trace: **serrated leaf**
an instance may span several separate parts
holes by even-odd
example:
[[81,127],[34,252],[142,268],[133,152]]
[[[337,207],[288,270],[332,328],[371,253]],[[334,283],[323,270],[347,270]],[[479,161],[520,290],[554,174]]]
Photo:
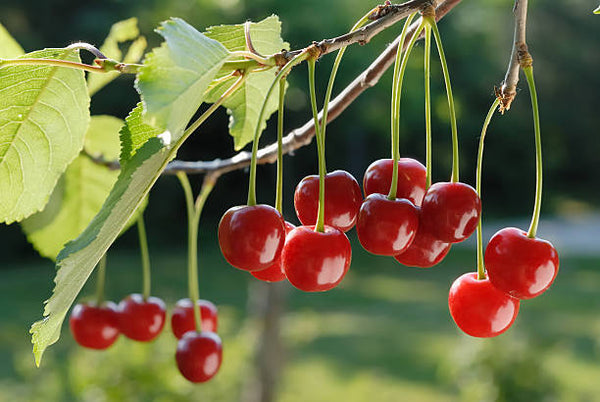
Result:
[[[71,163],[55,188],[48,203],[42,212],[33,215],[22,222],[22,227],[29,241],[41,255],[54,260],[66,242],[75,238],[86,228],[92,219],[100,210],[103,203],[117,179],[119,171],[94,163],[87,155],[80,155]],[[92,116],[89,128],[86,135],[84,147],[87,153],[103,157],[108,160],[116,160],[119,154],[120,146],[118,133],[123,125],[122,120],[111,116]]]
[[[267,71],[250,74],[242,87],[235,92],[233,96],[223,103],[230,115],[229,131],[234,140],[235,149],[239,150],[253,140],[255,128],[258,124],[258,115],[268,89],[277,73],[276,68]],[[281,37],[281,22],[277,16],[272,15],[257,23],[250,23],[250,36],[253,45],[257,52],[264,55],[270,55],[289,47],[288,43],[283,41]],[[226,25],[209,27],[205,33],[207,36],[220,42],[231,52],[235,51],[246,50],[246,45],[244,29],[244,24]],[[214,102],[233,84],[235,77],[218,84],[211,85],[207,97],[207,102]],[[278,109],[278,99],[276,95],[271,96],[267,104],[264,117],[260,123],[262,132],[266,126],[266,122],[272,113]],[[217,79],[227,74],[222,71],[217,77]]]
[[[59,178],[81,149],[89,121],[89,97],[85,83],[83,71],[68,68],[48,66],[7,66],[0,69],[0,222],[10,223],[21,220],[42,209],[47,202]],[[46,49],[20,56],[30,58],[50,58],[79,62],[78,52],[64,49]]]
[[144,64],[139,71],[135,86],[141,96],[145,112],[145,120],[152,126],[166,130],[172,134],[172,141],[176,141],[183,132],[185,127],[204,99],[205,91],[228,57],[229,53],[225,47],[215,40],[209,38],[201,33],[181,19],[175,18],[162,23],[157,32],[165,38],[165,42],[146,57]]
[[[143,55],[146,45],[146,41],[144,37],[139,37],[139,30],[137,24],[137,18],[131,18],[117,22],[112,25],[108,35],[100,49],[101,52],[109,58],[127,63],[137,63]],[[87,80],[90,97],[121,74],[117,72],[111,72],[99,74],[90,73]],[[124,59],[118,44],[133,40],[130,46]]]
[[18,43],[9,33],[0,22],[0,58],[14,58],[23,54],[24,54],[24,50],[22,48]]
[[120,132],[121,148],[120,160],[121,164],[125,164],[147,140],[153,137],[157,137],[162,131],[153,127],[143,121],[143,104],[140,102],[130,113],[126,119],[126,125],[124,125]]

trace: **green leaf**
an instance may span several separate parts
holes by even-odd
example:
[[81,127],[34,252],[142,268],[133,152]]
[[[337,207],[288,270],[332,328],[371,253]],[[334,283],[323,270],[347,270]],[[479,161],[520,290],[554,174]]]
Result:
[[[33,215],[22,222],[22,227],[29,241],[41,255],[54,260],[58,253],[68,241],[77,237],[88,225],[92,219],[100,210],[104,201],[108,196],[119,174],[119,170],[111,170],[107,167],[93,162],[88,156],[81,154],[71,163],[55,188],[48,203],[43,211]],[[89,128],[86,135],[84,147],[86,152],[91,155],[100,156],[108,160],[116,160],[119,155],[120,146],[118,133],[123,125],[122,120],[111,116],[92,116]]]
[[[0,222],[13,223],[41,210],[47,202],[60,176],[79,153],[83,145],[83,139],[89,123],[89,97],[85,83],[83,71],[69,68],[46,66],[7,66],[0,69]],[[64,49],[46,49],[26,54],[21,57],[34,58],[49,58],[79,62],[78,52]]]
[[[230,116],[229,132],[234,139],[235,150],[239,150],[253,140],[255,128],[258,124],[258,115],[267,91],[278,71],[274,68],[266,71],[250,74],[241,88],[229,99],[222,105],[228,108]],[[257,23],[250,23],[250,36],[253,45],[257,52],[263,55],[270,55],[278,52],[285,48],[289,48],[289,44],[281,39],[281,22],[277,16],[273,15]],[[224,25],[211,27],[205,32],[207,36],[220,42],[231,52],[236,51],[247,50],[244,31],[244,24]],[[207,97],[207,102],[214,102],[231,86],[235,77],[211,86]],[[267,105],[263,119],[260,123],[262,132],[266,126],[266,122],[272,113],[276,112],[278,105],[278,96],[271,96]],[[221,72],[216,79],[222,77],[227,73]]]
[[143,121],[143,104],[140,102],[130,113],[126,119],[126,125],[124,125],[120,133],[121,145],[121,149],[120,160],[121,164],[125,164],[147,140],[153,137],[157,137],[162,131],[153,127]]
[[594,10],[594,14],[600,14],[600,6]]
[[[147,44],[145,38],[139,36],[139,30],[137,24],[137,18],[131,18],[129,19],[120,21],[114,24],[111,28],[109,34],[100,48],[100,51],[109,58],[127,63],[137,63],[142,57]],[[89,74],[87,79],[89,92],[91,96],[120,75],[118,72]],[[128,41],[133,41],[129,47],[124,59],[119,44]]]
[[226,60],[229,54],[226,48],[218,42],[205,36],[181,19],[175,18],[162,23],[157,32],[164,37],[166,41],[147,56],[136,80],[136,87],[141,96],[145,112],[145,119],[151,126],[166,130],[172,134],[172,141],[176,141],[182,134],[186,125],[195,113],[202,102],[207,88]]
[[21,46],[18,43],[8,32],[0,22],[0,58],[14,58],[21,55],[25,53]]

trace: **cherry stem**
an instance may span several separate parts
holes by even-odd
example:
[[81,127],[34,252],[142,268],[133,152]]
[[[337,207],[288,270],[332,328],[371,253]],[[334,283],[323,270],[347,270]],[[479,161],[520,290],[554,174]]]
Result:
[[151,277],[150,260],[149,255],[147,238],[145,226],[143,216],[141,213],[137,220],[137,224],[140,247],[141,256],[143,273],[143,297],[145,301],[150,297],[151,289]]
[[105,253],[101,258],[98,264],[98,270],[96,276],[96,303],[99,308],[104,300],[105,276],[107,258]]
[[404,54],[402,54],[402,47],[405,41],[409,25],[416,14],[414,13],[406,19],[401,35],[396,56],[392,89],[392,120],[391,128],[392,156],[393,160],[392,177],[388,199],[394,200],[397,194],[398,172],[397,173],[400,156],[399,144],[400,140],[399,132],[400,116],[400,105],[403,80],[409,56],[419,35],[424,28],[425,24],[423,19],[411,38]]
[[201,213],[207,198],[214,187],[215,181],[211,176],[206,175],[199,194],[194,203],[192,189],[189,180],[186,174],[178,171],[177,176],[184,191],[188,218],[188,289],[189,297],[192,302],[195,320],[195,325],[197,332],[201,332],[201,313],[197,305],[199,298],[198,269],[198,230]]
[[277,138],[277,184],[275,206],[277,210],[280,214],[283,214],[283,138],[284,106],[286,87],[286,80],[284,76],[279,82],[279,98],[278,115]]
[[541,211],[543,174],[542,154],[541,133],[539,115],[539,111],[537,95],[534,78],[533,67],[530,65],[523,68],[527,81],[530,93],[532,108],[534,123],[536,159],[536,187],[534,208],[531,222],[527,236],[530,238],[535,238],[538,228]]
[[269,98],[274,89],[275,85],[284,77],[285,77],[294,66],[303,61],[308,57],[308,53],[310,48],[306,48],[300,53],[295,56],[286,64],[285,64],[277,74],[271,84],[267,92],[259,113],[255,130],[250,167],[250,173],[247,205],[252,206],[256,205],[256,178],[257,158],[259,138],[262,130],[262,126],[261,122],[263,118]]
[[432,138],[431,115],[431,93],[430,89],[431,65],[431,26],[426,23],[425,30],[424,63],[424,86],[425,108],[426,154],[426,190],[431,186],[432,180]]
[[439,31],[434,17],[428,16],[424,19],[428,22],[432,29],[436,43],[444,77],[448,101],[451,124],[452,136],[452,150],[453,156],[451,182],[459,182],[459,150],[457,128],[456,114],[454,100],[451,86],[450,77]]
[[[480,137],[478,152],[476,174],[476,191],[480,199],[482,199],[481,184],[482,171],[484,148],[484,142],[488,127],[492,117],[501,102],[501,98],[496,98],[489,110],[484,121]],[[481,280],[485,279],[485,271],[483,253],[482,216],[480,216],[477,227],[477,279]]]

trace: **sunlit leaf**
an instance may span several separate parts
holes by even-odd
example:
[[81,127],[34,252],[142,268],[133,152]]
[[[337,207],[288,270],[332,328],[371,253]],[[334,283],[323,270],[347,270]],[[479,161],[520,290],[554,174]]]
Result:
[[13,58],[24,54],[24,50],[22,48],[18,43],[8,32],[0,22],[0,58]]

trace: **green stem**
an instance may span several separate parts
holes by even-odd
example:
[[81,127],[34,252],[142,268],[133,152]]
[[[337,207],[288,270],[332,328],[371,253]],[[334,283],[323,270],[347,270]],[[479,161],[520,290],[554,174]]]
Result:
[[98,72],[102,73],[107,71],[99,66],[92,66],[82,63],[75,62],[64,60],[47,59],[35,58],[23,58],[21,59],[0,59],[0,68],[8,66],[31,65],[36,65],[53,66],[70,68],[82,70],[90,72]]
[[262,126],[260,123],[263,118],[268,100],[276,85],[282,77],[286,76],[293,67],[307,58],[308,54],[307,48],[289,61],[278,73],[272,82],[268,90],[260,110],[257,121],[260,122],[256,125],[252,150],[252,155],[250,167],[250,174],[247,205],[250,206],[256,205],[256,174],[258,146],[258,141],[261,131]]
[[150,262],[147,239],[146,231],[143,216],[141,213],[137,220],[137,225],[139,238],[143,272],[143,299],[146,300],[150,297],[151,289],[151,275]]
[[426,143],[426,189],[430,188],[432,181],[432,138],[431,115],[431,95],[430,84],[431,70],[430,66],[431,56],[431,28],[428,23],[425,27],[424,65],[424,79],[425,113]]
[[277,210],[280,214],[283,214],[283,142],[283,138],[284,106],[286,87],[286,80],[284,76],[279,83],[279,96],[278,115],[277,138],[278,149],[277,152],[277,184],[275,206]]
[[408,17],[404,27],[401,36],[396,57],[396,64],[394,70],[394,75],[392,89],[392,156],[393,160],[392,179],[388,196],[389,200],[394,200],[397,194],[398,172],[398,164],[400,157],[399,143],[400,141],[399,127],[400,121],[400,106],[403,81],[408,59],[417,39],[424,28],[425,24],[424,19],[413,34],[403,55],[402,54],[402,47],[405,40],[407,29],[416,13]]
[[537,231],[541,212],[543,173],[542,154],[541,133],[539,115],[539,109],[532,65],[527,67],[523,68],[527,81],[530,93],[533,114],[535,135],[536,169],[536,188],[533,215],[527,236],[530,238],[535,238]]
[[[476,191],[481,200],[482,197],[481,184],[484,145],[485,138],[489,124],[493,115],[500,103],[500,99],[496,98],[489,110],[484,121],[480,137],[477,162],[476,175]],[[477,227],[477,278],[481,280],[485,279],[485,274],[482,232],[482,216],[480,216]]]
[[107,258],[105,253],[100,260],[98,264],[98,270],[96,278],[97,278],[96,285],[96,304],[99,308],[101,306],[104,300],[105,276]]
[[453,158],[451,182],[459,182],[459,150],[457,128],[456,114],[454,100],[450,81],[450,77],[446,60],[439,31],[434,17],[426,17],[425,19],[431,27],[434,35],[442,67],[448,100],[451,124],[452,136],[452,148]]

